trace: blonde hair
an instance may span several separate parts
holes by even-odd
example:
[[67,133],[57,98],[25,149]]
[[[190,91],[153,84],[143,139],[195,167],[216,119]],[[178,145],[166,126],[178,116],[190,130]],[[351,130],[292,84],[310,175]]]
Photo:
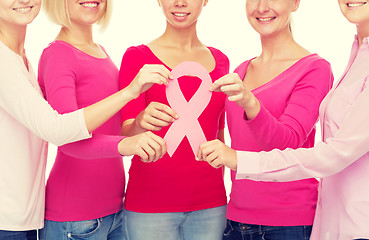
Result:
[[[43,0],[43,7],[46,13],[52,21],[59,25],[60,25],[67,28],[71,26],[70,16],[69,16],[67,0]],[[109,23],[111,17],[112,9],[112,0],[106,0],[106,7],[105,12],[101,18],[99,19],[97,23],[101,25],[103,29],[106,28]]]

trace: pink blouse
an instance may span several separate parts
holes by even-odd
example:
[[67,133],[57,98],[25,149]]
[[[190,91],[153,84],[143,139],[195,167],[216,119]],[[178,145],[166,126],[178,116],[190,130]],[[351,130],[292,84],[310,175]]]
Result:
[[261,153],[237,151],[238,160],[237,179],[249,179],[261,181],[290,181],[314,177],[321,178],[319,189],[319,196],[311,240],[349,240],[363,238],[369,238],[369,188],[367,184],[369,180],[369,113],[368,109],[369,97],[369,88],[367,88],[367,80],[369,76],[369,38],[365,38],[360,48],[357,38],[354,42],[350,59],[343,76],[325,98],[320,107],[320,115],[322,130],[323,142],[318,143],[314,148],[293,150],[289,149],[283,151],[277,150]]

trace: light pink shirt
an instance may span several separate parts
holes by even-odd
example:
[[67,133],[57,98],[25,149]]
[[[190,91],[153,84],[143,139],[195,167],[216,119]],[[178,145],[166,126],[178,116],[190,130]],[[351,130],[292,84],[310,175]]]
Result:
[[45,168],[47,156],[47,143],[43,139],[58,145],[91,137],[84,122],[83,109],[69,114],[59,115],[43,98],[34,73],[30,64],[27,70],[21,57],[0,42],[0,169],[0,230],[21,231],[42,228],[44,220],[45,176]]
[[363,238],[369,238],[369,116],[369,88],[367,88],[367,81],[369,77],[369,38],[365,38],[360,49],[356,38],[348,66],[340,80],[323,101],[320,107],[320,117],[322,126],[323,142],[318,143],[314,148],[293,150],[289,149],[282,151],[278,150],[257,153],[237,151],[238,160],[237,179],[250,179],[262,181],[285,181],[296,180],[314,177],[321,178],[318,203],[311,240],[347,240]]

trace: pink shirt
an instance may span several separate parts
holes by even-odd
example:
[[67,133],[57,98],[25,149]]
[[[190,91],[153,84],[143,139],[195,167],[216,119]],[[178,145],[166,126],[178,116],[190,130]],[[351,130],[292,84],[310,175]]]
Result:
[[[196,161],[190,145],[186,137],[185,137],[171,158],[167,153],[161,159],[154,163],[144,163],[136,155],[132,160],[125,202],[125,208],[131,211],[147,213],[170,212],[183,212],[199,210],[226,205],[226,197],[222,169],[214,169],[208,163]],[[124,55],[120,72],[120,88],[127,86],[134,78],[140,69],[146,64],[165,64],[145,45],[129,48]],[[207,139],[212,140],[217,138],[218,130],[224,127],[224,109],[225,95],[221,93],[213,93],[210,102],[198,119]],[[136,99],[127,104],[122,111],[122,121],[134,118],[151,102],[159,102],[168,105],[164,85],[155,85]],[[209,73],[213,81],[228,73],[229,69],[229,62],[227,57],[217,49],[209,48],[215,58],[216,64],[215,69]],[[193,96],[201,82],[197,77],[184,76],[179,79],[179,83],[184,96],[188,100]],[[163,138],[170,127],[166,127],[154,133]]]
[[323,142],[318,143],[314,148],[293,150],[289,149],[283,151],[275,150],[268,152],[255,153],[238,151],[238,160],[237,179],[247,178],[260,181],[285,181],[296,180],[313,177],[322,178],[320,182],[319,200],[316,212],[311,240],[348,240],[364,238],[369,238],[369,133],[369,113],[368,109],[369,97],[369,89],[366,84],[369,77],[369,38],[365,38],[361,47],[358,46],[358,39],[354,44],[348,66],[340,80],[323,101],[320,107],[320,117],[322,126]]
[[[57,156],[46,186],[46,219],[56,221],[78,221],[98,218],[117,212],[122,209],[125,181],[122,158],[118,152],[117,145],[123,137],[119,136],[121,132],[120,115],[116,114],[104,124],[94,131],[91,139],[65,145],[58,148]],[[105,58],[96,58],[85,53],[62,41],[55,41],[43,51],[39,64],[39,81],[41,88],[52,107],[61,113],[70,112],[97,102],[118,91],[118,70],[109,57]]]
[[[251,121],[245,120],[244,109],[234,102],[226,101],[227,121],[232,142],[232,149],[257,152],[264,150],[295,148],[301,147],[308,148],[314,146],[315,126],[318,117],[319,105],[333,84],[333,77],[329,63],[316,54],[312,54],[301,59],[289,68],[267,83],[251,91],[261,101],[261,109],[258,115]],[[235,174],[232,170],[232,189],[227,211],[227,218],[234,221],[251,224],[274,226],[312,225],[317,201],[318,181],[314,178],[287,183],[271,182],[258,182],[250,180],[235,180]],[[246,74],[250,60],[241,64],[235,71],[243,79]]]

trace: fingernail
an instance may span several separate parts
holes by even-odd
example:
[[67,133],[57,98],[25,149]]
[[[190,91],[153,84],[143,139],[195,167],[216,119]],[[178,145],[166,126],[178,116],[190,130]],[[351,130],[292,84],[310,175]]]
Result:
[[174,79],[173,75],[170,75],[169,77],[170,79]]

